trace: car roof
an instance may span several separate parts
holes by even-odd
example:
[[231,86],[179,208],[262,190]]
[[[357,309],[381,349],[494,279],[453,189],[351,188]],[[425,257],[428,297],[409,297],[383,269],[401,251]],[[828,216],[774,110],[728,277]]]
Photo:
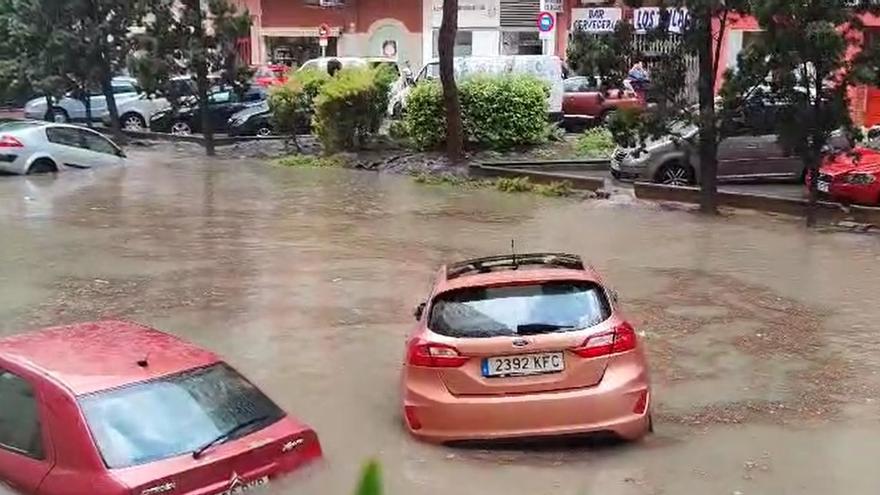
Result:
[[[561,265],[528,263],[518,264],[516,270],[508,266],[503,269],[486,272],[481,272],[477,270],[455,271],[474,260],[445,265],[440,270],[435,290],[437,294],[464,288],[522,284],[527,283],[537,283],[553,281],[577,281],[601,283],[601,277],[591,266],[583,265],[579,257],[572,257],[581,263],[582,268],[571,265]],[[528,257],[549,259],[561,256],[573,256],[556,253],[539,253],[533,254],[516,255],[520,258]],[[496,259],[503,257],[493,257],[475,260]]]
[[[102,321],[49,328],[0,339],[0,357],[47,376],[66,387],[75,395],[82,395],[110,389],[214,364],[220,361],[219,356],[169,334],[136,323],[123,321]],[[141,360],[146,360],[146,366],[138,365]]]

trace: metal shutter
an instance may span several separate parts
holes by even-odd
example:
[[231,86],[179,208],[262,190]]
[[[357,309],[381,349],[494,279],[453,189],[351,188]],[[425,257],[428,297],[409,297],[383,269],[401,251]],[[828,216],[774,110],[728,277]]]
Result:
[[540,0],[501,0],[500,23],[502,28],[536,28],[537,17],[540,7]]

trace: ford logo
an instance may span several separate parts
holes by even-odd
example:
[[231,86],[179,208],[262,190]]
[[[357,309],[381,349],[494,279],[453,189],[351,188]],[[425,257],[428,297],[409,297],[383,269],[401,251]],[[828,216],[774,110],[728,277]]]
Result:
[[524,339],[514,339],[512,343],[514,347],[524,347],[529,345],[530,343],[528,340]]

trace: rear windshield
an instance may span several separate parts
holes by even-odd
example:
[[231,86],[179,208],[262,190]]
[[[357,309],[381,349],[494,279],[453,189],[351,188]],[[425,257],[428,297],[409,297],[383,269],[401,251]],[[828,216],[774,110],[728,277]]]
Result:
[[528,285],[466,288],[440,295],[433,303],[429,324],[431,330],[441,335],[470,338],[525,335],[573,331],[591,327],[607,319],[610,315],[610,307],[603,289],[594,283],[560,281]]
[[253,385],[227,365],[220,364],[116,390],[93,394],[80,398],[80,403],[94,438],[107,466],[111,468],[121,468],[148,463],[192,452],[239,425],[262,418],[251,426],[240,431],[230,440],[252,433],[279,420],[285,413]]

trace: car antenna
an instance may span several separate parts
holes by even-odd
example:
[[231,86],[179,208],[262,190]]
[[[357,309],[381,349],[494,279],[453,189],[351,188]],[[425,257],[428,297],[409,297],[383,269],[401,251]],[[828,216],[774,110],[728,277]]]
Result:
[[512,262],[514,270],[518,269],[518,265],[516,256],[515,241],[516,240],[512,239],[511,240]]
[[136,364],[140,367],[143,368],[148,368],[149,366],[149,360],[148,362],[149,357],[149,353],[142,358],[142,359],[138,360]]

